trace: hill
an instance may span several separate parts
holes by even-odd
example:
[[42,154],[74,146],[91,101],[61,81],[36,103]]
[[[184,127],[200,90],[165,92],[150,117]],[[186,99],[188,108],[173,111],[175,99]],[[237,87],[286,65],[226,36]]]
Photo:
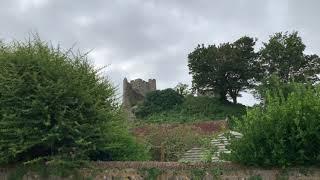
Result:
[[[222,102],[218,99],[214,97],[202,96],[186,96],[181,103],[178,103],[173,106],[164,108],[161,108],[165,110],[159,111],[153,111],[151,110],[149,114],[145,116],[137,116],[139,121],[140,120],[144,122],[155,123],[170,123],[175,122],[184,123],[188,122],[209,121],[223,119],[234,116],[238,117],[243,115],[246,111],[246,106],[239,104],[234,104],[230,102]],[[143,104],[139,106],[137,111],[139,112],[140,109],[150,109],[147,105]],[[162,104],[158,102],[158,106],[162,106]],[[156,107],[155,109],[161,109]],[[153,107],[156,105],[152,105]],[[156,104],[156,102],[153,103]]]

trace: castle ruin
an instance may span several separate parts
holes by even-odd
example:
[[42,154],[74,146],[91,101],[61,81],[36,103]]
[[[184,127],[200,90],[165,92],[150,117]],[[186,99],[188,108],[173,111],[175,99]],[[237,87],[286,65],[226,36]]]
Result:
[[131,80],[130,83],[128,81],[126,77],[123,81],[123,106],[127,109],[129,109],[136,105],[138,104],[136,103],[143,101],[147,93],[156,90],[156,80],[154,79],[149,79],[148,82],[144,81],[145,80],[139,79]]

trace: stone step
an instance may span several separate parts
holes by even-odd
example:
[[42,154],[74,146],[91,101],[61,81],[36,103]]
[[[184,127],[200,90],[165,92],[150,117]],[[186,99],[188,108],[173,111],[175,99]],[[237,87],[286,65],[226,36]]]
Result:
[[229,139],[227,137],[223,136],[218,136],[217,139]]
[[212,145],[217,147],[224,146],[229,146],[231,144],[227,143],[229,144],[223,144],[219,143],[221,144],[212,144]]
[[219,146],[223,146],[230,145],[230,143],[216,143],[212,145]]
[[203,158],[201,157],[185,157],[180,159],[189,160],[201,160]]
[[187,151],[189,152],[185,152],[188,153],[203,153],[203,151]]
[[184,154],[203,154],[202,150],[201,152],[187,152]]
[[225,151],[222,153],[230,154],[232,152],[229,150]]
[[201,149],[190,149],[192,150],[187,150],[190,151],[204,151]]
[[219,140],[215,139],[216,140],[211,140],[212,143],[217,143],[230,142],[227,140],[223,139]]
[[187,152],[183,154],[203,154],[202,150],[201,152]]
[[193,155],[185,155],[181,157],[202,157],[204,155],[200,154],[195,154]]
[[219,158],[217,157],[212,157],[212,160],[219,160]]
[[230,143],[230,141],[226,141],[219,140],[215,141],[211,141],[211,143]]
[[226,138],[218,138],[215,140],[224,141],[228,141],[228,139]]

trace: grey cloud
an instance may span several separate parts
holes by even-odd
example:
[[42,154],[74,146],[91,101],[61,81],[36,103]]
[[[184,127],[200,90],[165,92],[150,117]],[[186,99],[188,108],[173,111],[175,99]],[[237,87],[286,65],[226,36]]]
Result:
[[[9,40],[13,38],[18,39],[25,39],[31,31],[37,31],[43,39],[50,40],[55,44],[59,43],[67,49],[75,43],[77,48],[84,51],[92,50],[90,56],[97,66],[109,65],[105,72],[119,88],[120,94],[122,80],[125,76],[129,78],[157,78],[159,88],[172,87],[179,82],[190,83],[191,79],[188,73],[187,62],[187,54],[192,51],[198,43],[212,44],[235,40],[243,35],[247,35],[259,38],[259,42],[267,40],[268,36],[278,31],[286,31],[299,30],[307,45],[307,51],[320,54],[319,50],[320,44],[319,27],[317,20],[320,14],[317,10],[320,4],[317,0],[300,1],[296,0],[226,0],[222,1],[216,0],[201,0],[197,1],[187,0],[81,0],[75,1],[61,0],[13,0],[0,3],[0,39]],[[253,98],[246,95],[239,101],[250,105],[254,102]]]

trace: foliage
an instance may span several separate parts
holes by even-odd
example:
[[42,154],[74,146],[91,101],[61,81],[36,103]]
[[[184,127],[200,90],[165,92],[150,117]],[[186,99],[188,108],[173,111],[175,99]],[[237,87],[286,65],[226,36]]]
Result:
[[296,83],[295,82],[293,91],[285,98],[281,90],[276,93],[268,93],[265,106],[260,107],[256,107],[246,113],[242,121],[238,120],[237,128],[243,135],[242,139],[234,141],[231,145],[232,151],[231,159],[234,161],[250,165],[275,166],[283,166],[306,165],[319,164],[320,160],[320,155],[319,151],[320,145],[320,87],[314,87]]
[[274,74],[269,77],[267,77],[264,79],[262,81],[261,85],[257,86],[255,96],[260,99],[265,101],[268,93],[272,93],[278,96],[280,96],[279,92],[280,94],[281,92],[285,99],[286,98],[287,98],[290,93],[294,90],[294,83],[289,82],[285,82],[277,76]]
[[213,168],[209,171],[211,171],[211,175],[216,179],[220,179],[220,177],[223,173],[223,169],[220,167],[216,167],[214,168]]
[[179,93],[174,90],[169,88],[169,89],[153,91],[147,94],[145,99],[143,103],[139,105],[135,113],[137,117],[145,117],[153,113],[159,113],[164,111],[169,110],[182,103],[184,98]]
[[163,172],[163,170],[156,168],[144,168],[139,170],[139,174],[144,176],[148,178],[150,180],[157,180],[158,176],[160,176]]
[[199,97],[188,95],[182,104],[171,109],[160,113],[154,113],[142,119],[147,122],[185,122],[204,121],[221,119],[225,119],[227,117],[236,116],[240,116],[244,114],[246,110],[246,106],[239,104],[234,104],[227,102],[222,102],[218,99],[213,97],[201,96],[197,96]]
[[188,55],[188,66],[193,79],[192,81],[194,89],[201,93],[212,92],[220,97],[221,100],[226,101],[228,96],[230,96],[235,104],[237,103],[237,99],[240,91],[252,86],[252,82],[259,71],[256,60],[257,55],[254,51],[255,39],[245,36],[232,43],[226,43],[218,45],[212,45],[206,46],[202,45],[198,45],[193,52]]
[[179,83],[174,87],[175,92],[176,90],[177,92],[177,93],[183,96],[187,96],[187,95],[191,94],[191,93],[188,88],[188,85],[187,84]]
[[150,130],[151,134],[147,136],[147,141],[154,149],[152,150],[156,150],[154,154],[153,155],[153,159],[160,160],[159,154],[160,156],[162,150],[164,154],[164,160],[167,161],[176,161],[187,151],[196,146],[200,146],[201,144],[200,142],[202,137],[193,128],[189,127],[185,127],[177,126],[179,127],[171,128],[171,129],[164,127],[163,128],[159,127],[153,127],[155,128]]
[[8,176],[8,180],[22,180],[24,175],[28,172],[28,169],[22,166],[18,166],[15,171],[11,172]]
[[277,33],[270,37],[269,41],[263,44],[263,46],[259,53],[260,55],[260,62],[264,73],[264,77],[269,77],[273,74],[277,75],[283,82],[287,83],[293,80],[296,82],[303,82],[310,81],[314,82],[319,81],[319,77],[316,75],[320,73],[320,58],[316,55],[305,55],[304,51],[306,47],[301,38],[298,34],[298,32],[294,32],[290,33],[286,32],[284,33]]
[[255,176],[250,176],[248,180],[263,180],[261,176],[259,175],[253,175]]
[[234,104],[227,102],[222,102],[217,99],[218,98],[202,96],[197,97],[193,96],[188,96],[182,105],[182,111],[184,114],[191,115],[202,115],[206,117],[211,117],[211,119],[224,119],[228,116],[237,116],[242,115],[245,111],[245,106],[240,104]]
[[202,161],[207,163],[211,163],[212,162],[212,158],[214,155],[218,150],[216,146],[211,142],[212,138],[213,137],[205,137],[207,138],[203,138],[200,140],[201,144],[202,149],[203,147],[203,152],[204,154],[202,158]]
[[[124,124],[120,109],[115,98],[115,89],[107,79],[98,75],[98,71],[90,64],[85,55],[73,55],[71,51],[63,52],[59,47],[55,48],[37,38],[26,42],[15,42],[11,44],[3,45],[0,49],[0,122],[1,126],[0,137],[0,164],[23,162],[33,163],[45,161],[49,164],[62,164],[66,162],[80,162],[91,159],[98,160],[133,160],[137,157],[143,160],[144,151],[139,152],[142,148],[130,137]],[[128,147],[135,147],[130,151]]]
[[203,179],[204,175],[205,177],[206,170],[202,169],[192,169],[191,171],[192,179],[196,180],[200,180]]

